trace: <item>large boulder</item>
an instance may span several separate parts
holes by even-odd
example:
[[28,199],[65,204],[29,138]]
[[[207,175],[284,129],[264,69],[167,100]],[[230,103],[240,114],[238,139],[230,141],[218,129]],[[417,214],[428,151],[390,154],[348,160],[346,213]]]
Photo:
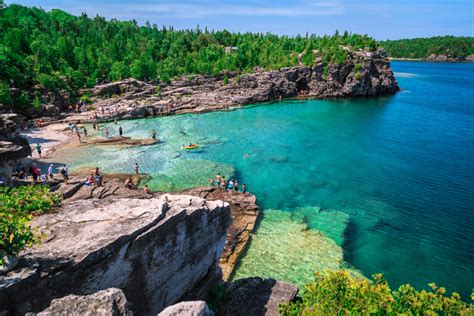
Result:
[[52,300],[71,294],[86,295],[112,287],[120,288],[133,305],[133,311],[140,315],[155,315],[166,307],[179,301],[181,297],[209,276],[217,276],[220,271],[218,264],[226,239],[226,231],[232,220],[229,205],[221,201],[207,201],[201,198],[183,195],[164,195],[160,198],[103,200],[93,199],[73,201],[57,213],[41,215],[32,222],[47,237],[40,245],[20,254],[18,267],[0,278],[0,313],[16,315],[32,312],[38,312],[49,306]]
[[210,311],[205,301],[185,301],[168,307],[160,313],[159,312],[158,316],[212,316],[215,314],[211,311]]
[[38,316],[61,315],[73,315],[92,316],[96,315],[109,316],[129,316],[134,315],[124,294],[120,289],[114,288],[110,288],[90,295],[81,296],[79,295],[71,295],[58,299],[53,300],[51,304],[48,308],[37,314]]
[[278,308],[279,304],[286,303],[294,300],[299,291],[297,287],[291,284],[271,279],[251,278],[247,278],[234,281],[225,288],[225,298],[219,311],[218,315],[227,316],[259,316],[263,315],[274,316],[279,316]]

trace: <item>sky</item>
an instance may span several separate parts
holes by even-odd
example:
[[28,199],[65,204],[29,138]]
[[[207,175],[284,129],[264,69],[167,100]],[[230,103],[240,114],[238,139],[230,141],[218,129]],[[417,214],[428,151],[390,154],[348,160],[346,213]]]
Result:
[[295,0],[291,1],[275,0],[270,1],[256,0],[140,0],[104,0],[100,1],[84,0],[5,0],[7,4],[16,3],[28,6],[37,6],[47,10],[56,8],[78,15],[84,12],[92,17],[98,14],[108,19],[133,20],[143,25],[147,20],[152,24],[172,26],[176,29],[194,28],[198,25],[202,28],[206,27],[210,30],[227,30],[241,32],[267,32],[290,35],[313,33],[320,35],[331,34],[336,30],[342,31],[347,30],[354,33],[367,34],[379,40],[434,36],[439,35],[474,36],[474,0],[366,0]]

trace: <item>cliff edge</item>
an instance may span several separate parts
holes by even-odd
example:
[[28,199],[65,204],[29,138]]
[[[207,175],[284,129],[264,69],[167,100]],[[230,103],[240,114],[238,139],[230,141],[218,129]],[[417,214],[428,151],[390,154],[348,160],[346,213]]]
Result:
[[43,243],[21,254],[17,268],[0,278],[0,314],[19,315],[28,312],[39,312],[50,305],[52,300],[72,294],[87,295],[112,287],[121,289],[133,307],[133,312],[139,315],[155,315],[167,306],[176,302],[202,280],[214,276],[220,279],[219,261],[226,241],[226,231],[231,221],[229,204],[219,201],[208,201],[196,197],[181,195],[175,196],[165,195],[159,198],[141,199],[118,199],[114,201],[101,201],[96,199],[82,200],[70,203],[57,213],[47,214],[35,218],[33,223],[46,237]]

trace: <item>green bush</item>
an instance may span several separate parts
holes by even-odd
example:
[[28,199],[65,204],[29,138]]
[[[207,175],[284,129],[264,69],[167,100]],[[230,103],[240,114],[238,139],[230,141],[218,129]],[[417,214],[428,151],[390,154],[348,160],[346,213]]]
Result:
[[80,97],[80,100],[86,103],[87,104],[91,104],[92,102],[92,101],[89,95],[84,95]]
[[315,281],[305,286],[302,296],[298,301],[280,306],[280,314],[285,316],[294,315],[398,315],[471,315],[472,307],[461,301],[459,294],[455,293],[448,297],[444,288],[439,288],[434,284],[430,284],[432,291],[416,291],[411,285],[403,285],[396,291],[391,291],[388,284],[380,274],[373,276],[374,282],[366,279],[358,280],[351,277],[347,271],[329,272],[324,275],[319,273],[315,273]]
[[228,76],[224,76],[223,81],[224,85],[227,85],[229,82],[229,80]]
[[24,186],[17,188],[0,188],[0,264],[2,264],[3,253],[15,255],[26,248],[40,241],[40,236],[31,228],[30,224],[33,214],[49,212],[60,203],[61,199],[59,195],[49,192],[49,188],[44,186]]

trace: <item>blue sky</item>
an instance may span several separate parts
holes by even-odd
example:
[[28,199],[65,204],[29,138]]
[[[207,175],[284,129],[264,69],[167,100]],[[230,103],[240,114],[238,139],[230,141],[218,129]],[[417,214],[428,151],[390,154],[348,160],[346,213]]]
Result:
[[154,0],[105,0],[101,1],[81,0],[6,0],[6,4],[17,3],[29,6],[39,6],[45,9],[59,8],[77,15],[85,12],[90,16],[100,15],[110,18],[125,20],[136,19],[141,25],[147,21],[160,25],[171,25],[177,28],[193,28],[199,26],[217,30],[226,29],[233,31],[269,32],[290,35],[310,33],[322,34],[332,33],[337,29],[341,31],[346,30],[356,33],[366,33],[378,39],[391,39],[434,36],[435,35],[455,35],[474,36],[474,0],[451,0],[447,1],[431,0],[370,0],[366,1],[346,0],[297,0],[289,1],[275,0],[271,1],[255,0]]

